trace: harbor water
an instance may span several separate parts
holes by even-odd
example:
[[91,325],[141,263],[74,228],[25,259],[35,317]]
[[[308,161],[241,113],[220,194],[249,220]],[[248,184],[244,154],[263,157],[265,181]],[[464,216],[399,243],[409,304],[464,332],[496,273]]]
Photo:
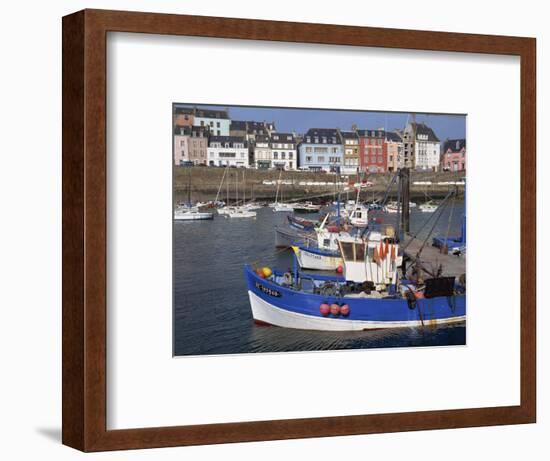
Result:
[[[351,332],[310,331],[256,325],[252,318],[243,271],[244,264],[260,264],[286,270],[292,267],[292,254],[290,250],[283,250],[275,248],[275,225],[287,223],[286,213],[274,213],[270,207],[257,210],[257,218],[232,219],[216,215],[213,220],[174,222],[174,251],[173,255],[174,305],[174,356],[232,354],[266,352],[307,351],[423,346],[464,345],[466,341],[466,329],[464,324]],[[457,201],[445,209],[434,230],[434,235],[460,236],[462,218],[464,211],[464,202]],[[411,233],[416,233],[431,214],[411,209]],[[395,219],[395,215],[379,214],[386,221]],[[430,223],[418,236],[422,240],[430,228]],[[309,219],[317,215],[302,215]]]

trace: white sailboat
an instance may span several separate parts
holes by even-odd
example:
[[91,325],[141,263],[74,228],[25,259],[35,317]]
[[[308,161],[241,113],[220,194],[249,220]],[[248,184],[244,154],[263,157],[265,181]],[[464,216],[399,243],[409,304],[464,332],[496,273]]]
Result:
[[277,182],[277,186],[275,202],[269,205],[273,208],[273,212],[292,212],[294,209],[293,205],[288,203],[284,203],[283,200],[283,193],[281,189],[281,202],[278,201],[279,197],[280,183],[281,185],[282,169],[280,172],[279,178]]
[[242,207],[235,207],[227,213],[225,214],[230,218],[255,218],[257,214],[256,211],[248,210],[246,208]]
[[[223,213],[226,217],[233,218],[256,218],[256,212],[248,208],[246,204],[239,206],[227,207],[225,212]],[[236,203],[238,203],[238,175],[236,175]],[[244,188],[244,180],[245,176],[244,175],[244,169],[243,172],[243,190]],[[243,192],[243,204],[244,202],[245,192]]]
[[187,201],[188,205],[180,205],[175,208],[174,213],[174,220],[179,221],[209,220],[213,219],[213,213],[200,211],[199,206],[191,206],[191,174],[189,170],[188,176],[187,197]]
[[208,220],[213,219],[213,213],[209,212],[202,212],[196,207],[180,207],[175,210],[174,215],[174,219],[178,221]]

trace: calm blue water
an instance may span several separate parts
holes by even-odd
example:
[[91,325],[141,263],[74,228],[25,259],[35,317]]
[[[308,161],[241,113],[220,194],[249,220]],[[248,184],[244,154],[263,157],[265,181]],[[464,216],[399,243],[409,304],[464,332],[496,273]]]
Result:
[[[317,350],[452,345],[465,345],[465,325],[393,329],[357,332],[327,332],[307,331],[255,325],[252,319],[243,272],[243,265],[254,262],[286,269],[293,265],[290,250],[282,251],[274,246],[275,233],[274,226],[287,220],[284,213],[273,213],[271,207],[258,210],[256,219],[231,219],[216,215],[213,221],[174,222],[174,355],[230,354],[260,352],[309,351]],[[449,221],[450,208],[439,221],[435,232],[445,235],[450,222],[450,235],[459,235],[464,204],[457,201]],[[410,232],[415,232],[429,215],[412,211]]]

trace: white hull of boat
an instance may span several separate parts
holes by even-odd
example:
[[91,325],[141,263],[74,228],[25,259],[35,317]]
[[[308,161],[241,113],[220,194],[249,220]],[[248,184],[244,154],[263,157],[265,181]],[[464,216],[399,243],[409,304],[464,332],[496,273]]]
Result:
[[291,212],[293,211],[293,207],[291,205],[277,204],[273,206],[273,211],[276,212]]
[[175,220],[180,221],[187,221],[204,220],[208,220],[213,219],[213,213],[201,212],[192,213],[194,212],[184,213],[186,212],[182,213],[175,213],[174,218]]
[[[263,300],[249,290],[248,292],[253,316],[254,320],[264,323],[281,327],[308,330],[335,331],[360,331],[372,329],[391,328],[416,327],[422,326],[422,322],[418,320],[389,322],[387,321],[382,322],[370,321],[341,319],[324,317],[316,317],[289,311],[277,307]],[[465,316],[454,317],[429,321],[430,325],[448,324],[465,321]]]
[[344,264],[340,256],[332,256],[322,255],[307,251],[307,249],[302,249],[297,247],[293,247],[298,263],[302,269],[304,269],[334,271]]
[[256,216],[256,212],[254,211],[232,211],[234,212],[230,212],[226,215],[230,218],[255,218]]

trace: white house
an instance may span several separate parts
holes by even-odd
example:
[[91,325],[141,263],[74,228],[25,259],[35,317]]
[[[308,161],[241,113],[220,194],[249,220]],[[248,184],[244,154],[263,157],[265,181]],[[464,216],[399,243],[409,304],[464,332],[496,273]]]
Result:
[[197,109],[196,108],[194,116],[194,125],[208,127],[210,131],[210,134],[217,136],[230,136],[230,129],[231,121],[227,112],[228,111]]
[[249,157],[248,144],[245,138],[232,136],[210,136],[209,145],[207,151],[208,161],[208,165],[213,166],[220,166],[224,167],[228,166],[243,167],[249,168]]
[[254,152],[254,158],[255,166],[259,169],[268,169],[272,167],[272,152],[271,147],[270,140],[269,136],[265,135],[256,135],[255,139]]
[[297,156],[296,141],[294,135],[291,133],[280,133],[276,132],[271,134],[271,144],[272,166],[279,169],[289,170],[293,170],[297,169]]
[[438,171],[440,164],[441,144],[439,140],[432,129],[423,123],[409,123],[405,130],[407,134],[413,133],[415,135],[414,154],[414,168],[418,170],[427,170]]

